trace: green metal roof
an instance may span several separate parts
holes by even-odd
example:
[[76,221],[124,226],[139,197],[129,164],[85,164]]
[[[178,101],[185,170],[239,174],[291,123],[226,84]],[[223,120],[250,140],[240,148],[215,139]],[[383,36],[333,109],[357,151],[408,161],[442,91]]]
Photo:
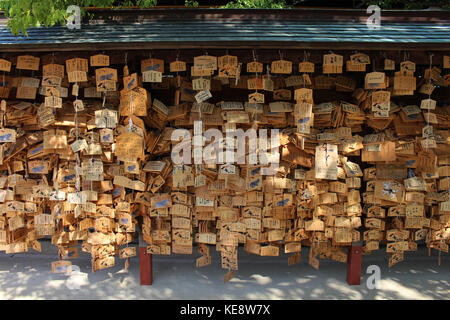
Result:
[[233,47],[312,48],[331,49],[337,47],[344,49],[367,49],[406,48],[444,50],[450,49],[450,12],[442,11],[434,15],[424,11],[402,12],[381,12],[382,21],[379,29],[370,30],[364,21],[371,15],[364,11],[352,10],[272,10],[165,9],[163,10],[129,11],[101,11],[96,14],[96,20],[84,21],[79,30],[71,30],[63,26],[32,28],[28,30],[28,36],[15,36],[4,26],[0,26],[0,50],[14,51],[29,49],[33,50],[64,49],[76,48],[80,49],[149,48],[220,47]]

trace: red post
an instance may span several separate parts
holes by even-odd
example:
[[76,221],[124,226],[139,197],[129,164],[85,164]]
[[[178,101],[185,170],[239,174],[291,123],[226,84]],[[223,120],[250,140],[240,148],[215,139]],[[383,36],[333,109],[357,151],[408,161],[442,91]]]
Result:
[[352,245],[349,249],[348,255],[347,266],[347,283],[350,285],[360,285],[362,266],[362,245]]
[[145,246],[145,242],[143,241],[142,234],[140,234],[139,237],[139,249],[140,271],[140,285],[152,285],[152,254],[147,253],[147,247]]

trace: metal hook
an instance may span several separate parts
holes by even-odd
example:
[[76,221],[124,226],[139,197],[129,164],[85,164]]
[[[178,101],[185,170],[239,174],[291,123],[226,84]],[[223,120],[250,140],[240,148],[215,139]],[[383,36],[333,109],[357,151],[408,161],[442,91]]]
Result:
[[431,75],[432,63],[432,59],[434,55],[435,54],[429,53],[429,62],[430,60],[429,67],[429,72],[430,74],[429,73],[430,80],[429,78],[429,83],[431,83]]
[[304,52],[304,58],[303,60],[304,62],[309,61],[310,57],[310,52],[307,52],[305,49]]

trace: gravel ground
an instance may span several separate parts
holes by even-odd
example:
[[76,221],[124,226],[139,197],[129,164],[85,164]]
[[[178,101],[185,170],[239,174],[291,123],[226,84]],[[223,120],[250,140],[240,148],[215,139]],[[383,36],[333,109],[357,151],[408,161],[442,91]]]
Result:
[[[247,254],[241,247],[239,254],[239,269],[232,280],[225,284],[223,280],[226,270],[221,269],[219,254],[211,247],[212,265],[198,269],[194,266],[197,255],[186,256],[182,255],[160,256],[153,256],[154,276],[153,286],[139,286],[139,261],[137,257],[132,258],[128,271],[123,270],[124,260],[116,259],[116,267],[92,273],[89,255],[84,253],[71,262],[79,267],[81,273],[70,277],[62,274],[52,274],[50,263],[57,260],[57,252],[54,246],[43,241],[44,254],[33,253],[17,254],[0,254],[0,299],[182,299],[217,299],[221,300],[234,299],[277,299],[288,300],[311,299],[349,299],[353,300],[368,299],[450,299],[450,259],[448,254],[442,253],[440,266],[438,266],[438,254],[434,249],[429,258],[427,248],[419,248],[419,252],[409,252],[405,254],[405,260],[389,269],[386,253],[380,252],[367,256],[363,256],[363,268],[361,286],[349,286],[346,282],[346,264],[320,259],[320,267],[318,271],[308,265],[308,248],[302,248],[302,259],[300,263],[292,266],[287,266],[287,256],[283,254],[279,257],[261,257]],[[368,289],[367,282],[371,274],[365,272],[370,264],[380,266],[381,276],[378,289]]]

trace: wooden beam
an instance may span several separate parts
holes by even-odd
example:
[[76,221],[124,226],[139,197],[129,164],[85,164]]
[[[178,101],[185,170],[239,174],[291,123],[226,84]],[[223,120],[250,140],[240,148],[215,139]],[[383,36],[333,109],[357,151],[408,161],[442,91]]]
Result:
[[342,50],[356,50],[361,51],[365,50],[388,51],[402,50],[415,51],[425,51],[446,52],[450,51],[450,43],[382,43],[350,42],[346,43],[342,42],[298,42],[294,41],[286,42],[268,42],[258,41],[254,42],[244,41],[231,41],[233,42],[224,41],[222,42],[141,42],[107,43],[64,44],[40,45],[42,44],[30,45],[19,44],[17,45],[0,45],[1,52],[35,52],[56,51],[64,52],[83,51],[100,51],[123,50],[133,51],[152,50],[184,50],[191,49],[204,50],[209,49],[234,50],[245,49],[250,50],[254,49],[259,50],[275,49],[288,50],[328,50],[332,47],[333,51]]
[[[87,50],[69,51],[53,51],[49,49],[33,53],[41,58],[41,64],[54,63],[64,64],[67,59],[78,57],[82,57],[87,58],[92,55],[103,53],[110,56],[111,65],[124,65],[125,61],[125,54],[128,54],[128,64],[139,66],[141,60],[149,58],[151,53],[152,57],[164,59],[166,63],[173,61],[178,58],[192,65],[195,56],[201,55],[207,52],[211,55],[220,56],[227,54],[239,56],[239,61],[245,63],[253,60],[253,49],[259,62],[269,63],[280,58],[280,52],[284,59],[294,62],[294,73],[298,63],[304,61],[305,51],[308,55],[308,61],[321,65],[323,61],[323,55],[329,53],[329,50],[307,48],[302,50],[292,49],[285,49],[251,48],[246,49],[238,48],[223,48],[197,47],[199,48],[175,49],[142,49],[138,50],[129,48],[123,49],[103,50],[99,48]],[[361,49],[349,50],[340,50],[333,47],[333,53],[344,55],[344,60],[348,60],[350,56],[356,52],[362,52],[367,53],[371,58],[372,62],[366,70],[379,69],[384,67],[384,58],[388,58],[394,60],[397,64],[404,61],[405,57],[419,65],[428,66],[430,54],[433,54],[433,66],[442,66],[443,61],[443,57],[447,52],[438,51],[427,48],[427,50],[403,50],[399,49],[365,50]],[[16,57],[23,54],[22,52],[3,52],[0,57],[10,60],[15,64]]]
[[350,285],[360,285],[361,276],[362,268],[362,246],[359,244],[354,244],[348,249],[347,272],[347,283]]
[[140,285],[152,285],[153,276],[152,261],[152,254],[147,253],[147,248],[144,241],[142,236],[142,232],[140,230],[139,235],[139,251],[140,273]]

